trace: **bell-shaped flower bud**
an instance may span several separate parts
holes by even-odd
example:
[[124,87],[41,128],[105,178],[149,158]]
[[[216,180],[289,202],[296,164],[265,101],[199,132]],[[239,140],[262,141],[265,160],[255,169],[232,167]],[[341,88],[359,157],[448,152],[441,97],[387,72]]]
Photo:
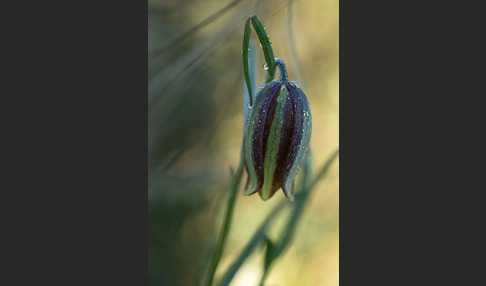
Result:
[[280,72],[280,79],[272,81],[261,86],[258,92],[245,125],[243,148],[245,166],[248,176],[245,195],[250,195],[258,192],[263,200],[269,200],[280,187],[288,199],[293,200],[294,188],[294,181],[309,145],[311,134],[311,115],[308,101],[305,94],[296,82],[288,82],[285,64],[280,59],[276,59]]

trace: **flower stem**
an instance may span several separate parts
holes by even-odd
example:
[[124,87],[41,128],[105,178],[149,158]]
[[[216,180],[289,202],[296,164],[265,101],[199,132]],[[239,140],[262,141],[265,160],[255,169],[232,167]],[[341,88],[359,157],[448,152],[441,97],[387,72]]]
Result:
[[231,225],[234,208],[237,196],[237,191],[241,181],[243,166],[242,162],[240,162],[239,166],[233,176],[230,188],[230,195],[228,199],[227,208],[222,228],[215,251],[209,267],[204,286],[211,286],[214,279],[214,276],[218,265],[221,258]]
[[286,83],[287,81],[288,83],[288,75],[285,63],[279,58],[275,58],[276,65],[278,66],[280,74],[280,76],[279,80],[280,80]]

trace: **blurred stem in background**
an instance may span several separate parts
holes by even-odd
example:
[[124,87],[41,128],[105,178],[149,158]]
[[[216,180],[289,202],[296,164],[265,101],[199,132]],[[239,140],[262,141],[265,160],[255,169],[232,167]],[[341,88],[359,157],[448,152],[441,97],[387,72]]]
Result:
[[241,160],[236,172],[231,171],[232,179],[232,183],[231,181],[229,196],[227,204],[227,208],[222,228],[214,254],[214,255],[209,267],[205,285],[209,286],[213,283],[214,275],[222,255],[230,229],[233,213],[238,191],[239,186],[241,181],[242,169],[243,165]]
[[302,88],[305,88],[305,83],[302,66],[298,56],[293,30],[293,20],[292,5],[295,0],[288,0],[286,25],[287,39],[288,45],[286,45],[290,48],[290,52],[291,56],[290,58],[292,66],[295,71],[294,75],[295,74],[297,81]]

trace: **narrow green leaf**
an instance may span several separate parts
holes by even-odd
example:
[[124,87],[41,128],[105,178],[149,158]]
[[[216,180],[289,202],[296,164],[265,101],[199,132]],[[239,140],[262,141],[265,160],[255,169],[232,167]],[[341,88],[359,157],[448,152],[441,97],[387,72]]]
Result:
[[266,238],[266,248],[264,266],[264,271],[267,271],[269,268],[274,259],[275,256],[276,246],[267,236]]
[[244,248],[239,255],[235,260],[230,266],[223,277],[218,285],[221,286],[225,285],[229,285],[232,280],[237,272],[249,256],[256,250],[265,243],[265,233],[268,227],[273,221],[277,216],[279,212],[283,210],[288,205],[286,201],[280,201],[282,202],[275,207],[266,218],[265,220],[255,232]]
[[253,26],[261,44],[263,51],[266,63],[267,63],[267,76],[266,81],[267,83],[273,80],[275,76],[276,71],[276,67],[275,58],[273,50],[272,45],[263,25],[256,14],[250,17]]
[[251,107],[253,104],[252,93],[252,89],[250,77],[249,66],[249,47],[251,31],[250,25],[250,21],[251,17],[246,21],[244,32],[243,43],[242,53],[243,61],[243,65],[245,80],[247,85],[249,97],[250,105]]
[[232,280],[238,271],[246,260],[254,251],[259,250],[262,245],[263,247],[264,237],[264,230],[260,230],[255,233],[251,239],[234,262],[229,268],[221,280],[217,285],[220,286],[224,286],[229,285]]
[[339,154],[339,149],[337,149],[329,158],[328,160],[317,174],[314,179],[309,186],[309,189],[311,189],[316,185],[318,181],[324,178],[329,168]]

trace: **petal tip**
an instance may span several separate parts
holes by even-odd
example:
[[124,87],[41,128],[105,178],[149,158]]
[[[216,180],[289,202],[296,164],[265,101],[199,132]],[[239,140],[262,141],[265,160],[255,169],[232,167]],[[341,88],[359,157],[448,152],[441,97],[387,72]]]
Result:
[[258,190],[258,189],[256,190],[248,189],[244,191],[244,195],[247,196],[249,196],[257,192]]

